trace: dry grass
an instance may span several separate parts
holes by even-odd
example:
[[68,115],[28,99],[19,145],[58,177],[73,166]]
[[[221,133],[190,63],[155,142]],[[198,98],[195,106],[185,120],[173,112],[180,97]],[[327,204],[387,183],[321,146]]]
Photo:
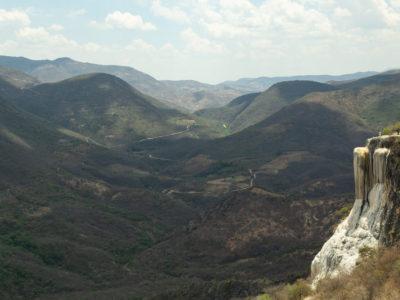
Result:
[[362,260],[350,274],[344,274],[337,278],[326,279],[320,282],[317,288],[316,294],[312,299],[339,299],[348,300],[391,299],[400,299],[400,247],[394,247],[387,249],[381,249],[377,251],[364,251]]
[[360,250],[361,259],[356,267],[351,273],[345,274],[335,278],[328,278],[320,281],[315,292],[311,290],[309,282],[301,279],[292,284],[283,285],[272,288],[267,291],[270,299],[279,300],[301,300],[301,299],[314,300],[396,300],[400,299],[400,246],[389,248],[384,248],[377,250],[367,248]]
[[268,294],[270,298],[270,299],[279,300],[299,300],[304,299],[312,294],[312,291],[309,284],[306,280],[302,279],[298,279],[295,283],[291,284],[281,285],[274,288],[268,290]]

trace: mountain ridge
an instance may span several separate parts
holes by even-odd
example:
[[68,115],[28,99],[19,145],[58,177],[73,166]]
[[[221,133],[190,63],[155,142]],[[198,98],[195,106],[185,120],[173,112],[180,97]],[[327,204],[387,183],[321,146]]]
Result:
[[372,71],[367,71],[365,72],[359,72],[340,75],[305,75],[283,76],[271,77],[265,76],[253,78],[249,77],[231,81],[226,81],[219,84],[222,85],[226,85],[230,87],[234,87],[238,88],[240,87],[244,89],[249,86],[252,86],[251,92],[263,91],[275,84],[280,82],[300,80],[321,82],[324,83],[328,83],[331,81],[342,81],[355,80],[360,78],[367,77],[378,74],[378,72]]
[[27,73],[37,78],[42,82],[55,82],[86,73],[108,73],[116,76],[126,81],[134,87],[145,94],[152,96],[161,100],[172,106],[182,107],[191,110],[195,110],[205,105],[218,106],[220,102],[225,104],[240,94],[237,90],[222,88],[194,81],[160,81],[151,76],[132,67],[115,65],[103,65],[79,62],[70,58],[61,58],[53,60],[32,60],[22,57],[0,56],[0,65],[19,70]]
[[132,67],[113,65],[103,65],[80,62],[67,57],[50,60],[33,60],[23,57],[0,56],[0,65],[25,72],[43,82],[50,82],[59,81],[67,78],[86,73],[100,72],[109,73],[123,79],[140,91],[163,101],[173,107],[181,107],[190,111],[195,111],[200,109],[223,106],[239,96],[252,92],[264,91],[273,84],[284,81],[296,79],[320,79],[321,81],[336,80],[359,77],[369,75],[366,73],[359,73],[340,76],[304,76],[282,77],[273,77],[269,83],[259,86],[249,83],[236,85],[228,82],[213,85],[192,80],[158,80],[151,76]]
[[104,144],[111,145],[117,145],[130,140],[134,140],[166,134],[181,130],[191,121],[191,117],[172,109],[155,99],[143,94],[118,77],[104,73],[91,73],[70,78],[54,83],[45,83],[23,90],[23,94],[13,100],[17,105],[25,110],[35,114],[58,125],[90,137]]
[[196,112],[197,115],[216,120],[222,120],[233,132],[237,132],[257,123],[268,117],[287,105],[309,93],[335,90],[335,87],[327,84],[311,81],[289,81],[277,83],[273,85],[267,90],[261,93],[250,94],[235,99],[230,103],[224,107],[204,110]]

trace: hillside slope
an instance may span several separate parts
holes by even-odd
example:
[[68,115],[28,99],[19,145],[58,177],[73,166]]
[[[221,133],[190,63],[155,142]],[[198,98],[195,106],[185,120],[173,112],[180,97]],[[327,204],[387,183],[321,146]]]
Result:
[[380,130],[389,124],[399,120],[400,87],[400,73],[397,71],[392,71],[348,82],[344,82],[340,84],[328,85],[303,81],[286,82],[277,84],[261,94],[251,94],[237,98],[229,104],[221,108],[201,110],[195,114],[206,118],[216,120],[227,124],[233,133],[239,131],[258,122],[287,105],[293,102],[308,102],[319,103],[334,110],[353,115],[363,121],[372,130]]
[[107,73],[121,78],[143,93],[152,96],[165,102],[174,107],[182,107],[188,110],[192,111],[208,107],[213,107],[223,105],[243,93],[233,88],[215,86],[193,81],[160,81],[147,74],[130,67],[85,63],[73,60],[69,58],[61,58],[53,60],[32,60],[22,57],[18,57],[0,56],[0,66],[3,66],[24,72],[36,78],[42,82],[55,82],[67,79],[72,77],[89,73]]
[[[210,200],[209,208],[201,213],[201,217],[193,218],[184,226],[177,228],[162,240],[136,254],[132,263],[128,265],[137,277],[128,277],[124,284],[102,287],[102,290],[82,290],[78,292],[57,294],[60,299],[111,297],[117,295],[132,296],[145,294],[150,297],[166,298],[199,299],[243,297],[259,293],[261,287],[275,282],[291,280],[307,274],[311,260],[329,234],[331,229],[341,217],[340,209],[352,200],[353,184],[351,161],[351,148],[371,134],[354,116],[335,111],[317,103],[295,103],[288,106],[261,122],[229,137],[211,141],[185,139],[176,141],[150,141],[142,145],[141,150],[163,158],[163,175],[179,178],[179,183],[163,190],[162,197],[181,203],[201,205]],[[220,188],[230,181],[244,179],[245,183],[241,186],[236,182],[229,189]],[[256,173],[253,187],[249,186],[249,167]]]
[[223,106],[227,104],[232,100],[244,94],[264,91],[273,85],[280,82],[297,80],[304,81],[314,81],[323,82],[334,81],[353,80],[373,75],[376,72],[368,72],[351,74],[336,76],[326,76],[322,75],[310,76],[268,77],[241,79],[235,82],[226,82],[215,85],[207,84],[191,80],[172,81],[170,80],[158,80],[147,74],[130,67],[109,65],[101,65],[81,62],[68,58],[61,58],[53,60],[33,60],[21,57],[0,56],[0,66],[3,66],[24,72],[36,78],[42,82],[54,82],[89,73],[106,73],[114,75],[124,80],[143,93],[161,100],[176,108],[183,108],[190,111],[194,111],[202,109]]
[[372,76],[377,74],[377,72],[358,72],[358,73],[339,75],[310,75],[296,76],[274,77],[245,78],[242,78],[235,81],[227,81],[220,84],[222,85],[248,92],[263,91],[267,89],[273,85],[280,82],[289,81],[314,81],[324,83],[334,82],[351,81],[366,77]]
[[226,105],[221,107],[215,108],[210,108],[197,111],[195,114],[202,117],[213,120],[217,120],[226,125],[231,124],[235,119],[241,113],[253,102],[255,98],[261,95],[261,93],[254,93],[248,94],[236,98]]
[[[78,134],[65,133],[41,118],[19,109],[10,101],[0,98],[0,197],[0,299],[31,299],[41,297],[57,298],[54,294],[76,291],[90,291],[141,282],[131,265],[136,255],[169,235],[172,230],[185,224],[198,215],[190,206],[161,194],[160,191],[174,183],[174,179],[158,175],[159,166],[143,155],[135,156],[122,152],[117,152],[98,146]],[[141,293],[146,294],[145,288]]]
[[334,110],[344,111],[358,116],[373,129],[380,130],[387,125],[400,119],[400,73],[385,73],[366,78],[339,86],[339,90],[325,93],[318,93],[305,96],[301,101],[307,102],[322,103]]
[[39,177],[45,175],[46,166],[49,162],[39,153],[46,153],[51,147],[51,145],[56,143],[58,139],[62,138],[62,135],[58,133],[42,120],[34,115],[21,111],[5,100],[3,93],[0,97],[0,151],[1,155],[0,164],[0,181],[3,188],[9,184],[16,183],[30,182],[35,176]]
[[[91,74],[56,83],[40,85],[22,91],[3,81],[3,85],[15,97],[0,102],[0,166],[2,170],[0,179],[0,298],[89,299],[131,298],[182,299],[228,299],[259,294],[261,287],[279,281],[288,281],[307,274],[311,260],[342,215],[343,207],[353,199],[353,174],[351,166],[351,150],[372,134],[368,126],[357,114],[323,102],[296,100],[302,89],[288,89],[296,93],[282,93],[288,104],[262,121],[228,137],[210,140],[188,138],[148,140],[142,143],[134,143],[138,135],[129,125],[136,122],[149,124],[157,117],[154,127],[168,126],[163,121],[188,116],[166,108],[155,100],[142,95],[120,79],[104,74]],[[102,146],[103,142],[113,146],[121,141],[105,139],[107,130],[121,134],[121,140],[131,146],[128,150]],[[236,100],[234,104],[244,110],[253,96]],[[121,115],[130,121],[120,126]],[[134,120],[136,111],[144,119]]]
[[[166,142],[147,145],[148,149],[161,156],[174,159],[179,157],[189,159],[194,156],[204,155],[213,160],[221,160],[238,166],[239,169],[247,171],[247,167],[258,171],[256,182],[266,184],[267,190],[280,191],[281,187],[285,191],[295,187],[297,183],[304,184],[309,179],[321,176],[334,176],[336,171],[351,174],[349,166],[344,163],[351,160],[351,152],[357,141],[362,142],[371,134],[370,130],[358,116],[333,109],[320,103],[297,102],[287,106],[264,120],[239,132],[229,136],[211,141],[191,141],[184,140],[171,143]],[[229,169],[236,170],[231,165]]]
[[25,90],[22,96],[15,99],[15,103],[20,107],[60,126],[74,131],[91,138],[102,144],[114,146],[140,140],[145,138],[161,136],[180,132],[189,131],[189,127],[195,123],[192,117],[169,108],[155,99],[142,94],[133,88],[129,84],[114,76],[100,73],[77,76],[57,83],[41,84]]
[[[156,143],[148,147],[154,154],[173,159],[176,166],[178,158],[186,160],[185,166],[193,166],[193,160],[204,163],[202,172],[193,169],[196,178],[187,178],[186,186],[179,186],[179,192],[188,194],[208,190],[212,193],[220,195],[222,202],[199,221],[188,227],[187,231],[177,234],[170,239],[142,253],[139,257],[141,266],[152,266],[167,274],[178,274],[187,278],[199,278],[193,285],[193,289],[185,289],[184,293],[194,298],[208,299],[199,291],[211,272],[216,280],[260,280],[264,278],[275,282],[306,275],[313,257],[329,234],[331,228],[341,216],[338,211],[352,199],[353,183],[351,163],[353,146],[363,142],[371,133],[359,119],[351,115],[333,110],[323,105],[314,103],[294,103],[253,126],[233,135],[210,142],[197,142],[182,141],[169,145]],[[171,289],[166,295],[181,296],[183,292]],[[233,182],[233,186],[223,189],[229,182]],[[183,144],[192,145],[182,150]],[[255,176],[249,176],[249,168]],[[245,185],[241,181],[241,177],[246,179]]]
[[39,84],[39,81],[35,78],[24,73],[16,70],[3,67],[0,66],[0,78],[8,82],[12,85],[18,88],[20,88],[29,87],[34,85]]
[[216,120],[221,120],[227,123],[232,132],[237,132],[257,123],[261,121],[297,99],[301,98],[307,94],[314,92],[334,91],[334,87],[329,85],[310,81],[289,81],[276,84],[263,93],[245,95],[234,100],[226,106],[220,108],[203,110],[195,113],[200,116]]

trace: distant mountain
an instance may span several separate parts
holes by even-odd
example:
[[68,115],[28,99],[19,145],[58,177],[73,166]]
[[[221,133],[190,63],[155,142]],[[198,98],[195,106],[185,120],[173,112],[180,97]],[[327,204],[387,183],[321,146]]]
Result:
[[[54,83],[20,85],[18,71],[6,79],[0,76],[0,281],[0,299],[119,299],[125,298],[178,299],[239,299],[257,295],[274,283],[291,282],[300,276],[307,276],[310,262],[328,236],[330,231],[346,213],[346,204],[353,201],[354,186],[352,164],[352,148],[361,144],[382,124],[398,118],[399,74],[392,72],[350,82],[342,82],[333,86],[317,82],[301,81],[279,83],[264,92],[247,95],[235,99],[215,118],[228,123],[248,124],[246,128],[222,138],[211,139],[208,130],[213,129],[212,120],[206,128],[205,119],[168,108],[164,103],[143,94],[118,77],[103,73],[85,74]],[[184,130],[182,136],[148,140],[138,143],[140,139]],[[197,82],[184,82],[182,86],[195,87]],[[185,131],[194,120],[196,124]],[[130,147],[113,147],[122,144]]]
[[141,93],[120,78],[112,75],[101,73],[95,73],[74,77],[60,82],[41,84],[24,90],[22,95],[17,96],[14,101],[18,107],[43,118],[60,126],[89,137],[102,144],[115,146],[150,137],[156,137],[186,131],[191,134],[202,130],[200,122],[190,133],[188,128],[196,122],[193,117],[172,109],[155,99]]
[[310,81],[288,81],[275,84],[266,91],[262,93],[251,94],[239,97],[227,105],[219,108],[212,108],[199,111],[196,114],[203,117],[221,121],[225,123],[233,133],[255,124],[263,120],[287,105],[309,93],[331,91],[335,89],[333,86],[326,84]]
[[216,108],[210,108],[197,111],[195,114],[202,117],[210,119],[217,120],[224,124],[226,126],[231,126],[231,124],[235,119],[241,113],[258,97],[263,93],[250,93],[252,94],[247,94],[239,97],[231,101],[231,102],[224,106]]
[[[233,99],[243,94],[243,91],[233,88],[217,85],[205,84],[200,82],[188,80],[176,81],[170,81],[162,81],[168,88],[171,94],[171,99],[176,99],[178,105],[191,111],[195,111],[203,108],[212,107],[218,107],[230,102]],[[158,98],[163,99],[162,93],[154,96]],[[148,95],[152,95],[152,91],[148,91]],[[174,100],[168,100],[170,102],[175,104]]]
[[228,87],[209,85],[194,81],[159,81],[149,75],[130,67],[121,66],[103,65],[84,63],[67,58],[61,58],[54,60],[32,60],[22,57],[18,57],[0,56],[0,66],[11,68],[24,72],[36,78],[42,82],[54,82],[89,73],[106,73],[114,75],[124,80],[143,93],[152,96],[165,102],[174,107],[181,107],[186,109],[192,111],[208,107],[215,107],[223,105],[242,94],[242,92]]
[[282,108],[293,102],[301,101],[321,103],[333,109],[352,114],[358,118],[373,130],[379,130],[387,125],[400,119],[400,75],[399,71],[394,70],[356,80],[336,82],[332,85],[314,82],[302,81],[285,82],[276,84],[263,93],[250,94],[237,98],[227,105],[219,108],[206,109],[198,111],[196,115],[220,122],[229,128],[231,132],[236,132],[255,124]]
[[227,81],[220,84],[220,85],[236,89],[243,91],[252,92],[263,91],[267,89],[273,85],[280,82],[287,81],[294,81],[298,80],[303,81],[315,81],[325,83],[333,81],[337,82],[344,81],[350,81],[374,75],[379,72],[359,72],[355,73],[342,75],[307,75],[293,76],[271,77],[248,78],[244,78],[234,81]]
[[24,73],[16,70],[3,67],[0,66],[0,78],[8,82],[14,86],[20,88],[29,87],[39,83],[39,81],[35,78]]
[[69,58],[60,58],[53,60],[33,60],[21,57],[0,56],[0,66],[18,70],[24,72],[42,82],[54,82],[89,73],[106,73],[114,75],[126,81],[139,91],[163,101],[173,107],[191,111],[200,110],[206,108],[220,107],[227,104],[232,100],[240,96],[245,94],[264,91],[274,84],[285,81],[302,80],[308,80],[321,82],[351,80],[357,79],[375,74],[375,72],[367,72],[336,76],[323,75],[309,76],[274,77],[247,78],[236,81],[228,81],[216,85],[212,85],[190,80],[174,81],[166,80],[162,81],[158,80],[147,74],[130,67],[110,65],[100,65],[96,64],[79,62]]
[[122,77],[127,77],[132,85],[136,85],[138,89],[141,84],[154,85],[155,88],[158,83],[154,78],[144,73],[129,67],[109,66],[78,62],[66,57],[53,60],[33,60],[22,57],[18,57],[0,56],[0,65],[3,66],[21,71],[35,77],[42,82],[55,82],[70,78],[79,75],[90,73],[107,73]]
[[320,103],[334,110],[347,112],[357,116],[372,129],[377,131],[391,123],[398,121],[400,118],[400,72],[392,71],[357,80],[337,86],[338,90],[322,93],[318,93],[306,95],[301,101],[307,102]]

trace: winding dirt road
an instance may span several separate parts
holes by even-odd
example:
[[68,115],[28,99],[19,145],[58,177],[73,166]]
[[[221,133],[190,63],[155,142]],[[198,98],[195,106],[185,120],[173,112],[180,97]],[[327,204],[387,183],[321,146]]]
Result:
[[187,125],[187,127],[186,129],[182,131],[176,132],[170,134],[158,136],[154,137],[146,138],[136,141],[135,143],[139,143],[147,141],[159,139],[174,136],[179,135],[190,131],[194,124],[190,125]]

